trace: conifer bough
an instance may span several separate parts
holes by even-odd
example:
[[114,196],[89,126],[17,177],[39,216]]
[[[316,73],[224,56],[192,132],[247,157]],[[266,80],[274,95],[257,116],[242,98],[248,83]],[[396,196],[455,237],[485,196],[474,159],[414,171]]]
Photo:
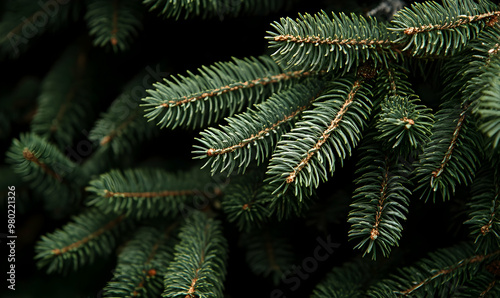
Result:
[[[273,55],[242,58],[217,63],[140,88],[142,100],[128,100],[127,96],[142,80],[137,75],[95,124],[89,136],[94,153],[85,161],[69,159],[63,152],[84,128],[83,111],[92,107],[94,97],[86,85],[94,79],[91,56],[70,47],[44,78],[31,130],[13,141],[6,160],[31,189],[44,197],[44,208],[61,217],[79,211],[67,225],[42,237],[35,246],[37,265],[50,273],[72,271],[118,251],[117,268],[104,290],[106,296],[210,298],[227,296],[225,282],[238,248],[225,238],[239,232],[249,264],[248,269],[280,286],[290,267],[297,269],[293,241],[282,231],[294,229],[304,216],[313,221],[332,216],[331,210],[347,209],[334,199],[323,200],[315,192],[345,164],[354,164],[354,186],[347,221],[351,225],[347,236],[351,244],[373,259],[357,258],[333,269],[312,292],[312,297],[475,296],[500,297],[499,273],[500,261],[500,79],[500,6],[488,0],[443,0],[441,4],[430,0],[403,8],[388,22],[355,14],[318,12],[274,21],[267,37]],[[117,0],[70,2],[47,22],[47,27],[56,28],[82,9],[94,45],[124,51],[134,46],[132,39],[141,29],[146,7],[168,18],[204,18],[277,12],[294,1],[238,0],[142,0]],[[468,208],[463,217],[469,239],[436,251],[408,266],[406,251],[414,259],[418,235],[406,235],[406,219],[428,211],[411,202],[416,199],[449,200]],[[163,128],[201,130],[193,148],[194,158],[203,159],[210,170],[170,171],[135,165],[134,149],[155,135],[151,123]],[[31,0],[5,4],[9,12],[1,16],[0,32],[8,34],[0,40],[0,56],[16,56],[31,44],[28,40],[9,54],[13,34],[23,31],[15,19],[40,12]],[[427,65],[431,65],[443,91],[433,99],[411,83],[409,77],[429,77]],[[304,268],[312,259],[306,256],[301,264]],[[400,265],[403,258],[406,267],[395,271]],[[325,258],[314,253],[314,261]],[[380,256],[388,257],[380,267]]]

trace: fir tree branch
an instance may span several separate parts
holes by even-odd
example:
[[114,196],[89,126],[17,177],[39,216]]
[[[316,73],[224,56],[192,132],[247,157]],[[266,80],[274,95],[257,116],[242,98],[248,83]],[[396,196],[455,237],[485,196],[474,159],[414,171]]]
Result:
[[360,148],[361,158],[356,167],[358,177],[355,181],[357,187],[353,196],[354,201],[351,205],[352,210],[348,217],[348,222],[352,224],[349,234],[350,239],[360,239],[355,248],[364,249],[364,254],[372,253],[372,258],[376,259],[378,248],[386,258],[391,250],[391,246],[397,246],[403,230],[402,221],[406,220],[411,192],[408,188],[410,184],[408,179],[409,171],[399,164],[398,156],[388,156],[386,152],[380,149],[380,144],[373,138],[377,136],[373,132],[368,134],[363,141],[364,145]]
[[126,128],[130,126],[131,123],[136,119],[135,115],[130,115],[128,118],[117,127],[116,128],[111,130],[108,134],[104,136],[100,139],[99,144],[101,146],[103,146],[109,143],[115,138],[123,132]]
[[198,297],[203,298],[223,296],[222,292],[224,287],[223,282],[225,278],[226,271],[227,251],[227,243],[223,236],[221,231],[220,222],[209,218],[204,214],[200,212],[195,212],[186,222],[181,229],[179,236],[181,241],[175,248],[175,257],[174,261],[170,263],[165,276],[165,290],[162,295],[164,297]]
[[103,47],[111,45],[115,52],[119,50],[123,51],[128,48],[131,40],[138,32],[142,27],[143,10],[141,5],[134,0],[115,0],[109,1],[95,0],[87,1],[87,11],[85,16],[90,34],[94,36],[94,45]]
[[498,260],[491,262],[485,266],[487,270],[484,270],[476,274],[469,279],[462,285],[454,296],[459,298],[474,297],[497,297],[500,293],[500,287],[498,287],[498,283],[495,274],[495,272],[491,270],[492,265],[498,264]]
[[484,297],[488,295],[490,291],[492,291],[496,285],[497,280],[495,280],[491,282],[486,289],[482,292],[481,291],[480,297]]
[[177,235],[179,222],[176,221],[166,226],[162,224],[157,227],[140,227],[134,234],[133,238],[126,245],[118,256],[118,264],[113,279],[109,282],[104,290],[106,297],[114,296],[151,297],[158,297],[163,289],[163,280],[168,264],[173,258],[174,253],[173,248],[178,242]]
[[353,88],[349,94],[348,97],[340,109],[337,113],[335,117],[327,128],[313,147],[308,152],[306,156],[301,160],[299,164],[294,167],[293,170],[286,179],[286,183],[293,183],[298,173],[304,168],[314,155],[317,152],[321,149],[321,146],[323,146],[331,135],[334,130],[338,127],[339,123],[349,107],[349,105],[353,102],[353,98],[359,88],[359,83],[360,82],[356,81]]
[[500,246],[500,178],[498,170],[499,164],[498,160],[492,160],[489,164],[484,166],[478,173],[477,177],[473,182],[471,191],[472,195],[470,200],[467,204],[469,209],[469,219],[464,223],[470,226],[470,235],[475,238],[476,251],[484,253],[489,253],[488,248],[491,247]]
[[23,180],[28,182],[32,188],[44,195],[45,207],[50,210],[63,210],[70,207],[74,202],[80,198],[81,193],[79,189],[82,184],[85,177],[76,165],[60,152],[55,146],[44,139],[32,133],[21,134],[19,139],[14,139],[11,146],[7,152],[7,162],[11,164],[13,169]]
[[44,163],[39,160],[32,151],[30,151],[26,146],[23,150],[23,157],[27,160],[34,163],[35,164],[41,168],[44,172],[50,176],[51,176],[59,182],[63,182],[61,177],[56,173],[49,167]]
[[480,156],[480,151],[476,148],[482,142],[481,137],[473,128],[473,121],[468,117],[470,114],[470,105],[456,105],[451,99],[442,105],[442,109],[437,112],[435,116],[437,120],[432,129],[431,140],[424,149],[419,161],[415,163],[416,180],[419,182],[416,190],[423,190],[422,197],[427,200],[430,196],[435,200],[438,194],[445,200],[449,199],[454,192],[457,185],[470,183],[479,164]]
[[500,93],[500,80],[495,75],[500,73],[500,59],[497,59],[495,66],[490,67],[489,71],[485,78],[481,80],[490,79],[490,84],[485,86],[479,99],[473,111],[477,115],[479,115],[478,124],[479,129],[488,137],[491,142],[494,149],[498,148],[500,143],[500,124],[497,119],[500,115],[500,101],[498,96]]
[[356,94],[360,87],[360,81],[356,80],[345,101],[326,130],[323,131],[319,139],[313,147],[314,148],[309,149],[307,155],[293,168],[293,172],[289,173],[288,177],[286,179],[286,183],[293,183],[298,173],[304,168],[314,155],[316,153],[317,153],[326,142],[331,135],[337,128],[340,122],[352,103]]
[[77,216],[73,217],[73,221],[66,225],[61,229],[42,237],[35,247],[36,255],[35,257],[38,261],[38,267],[48,267],[46,272],[66,272],[69,270],[75,270],[79,267],[88,263],[92,263],[96,257],[108,256],[112,252],[119,234],[132,225],[123,215],[109,214],[104,214],[96,209],[88,209],[87,211]]
[[393,150],[398,154],[405,157],[419,149],[430,140],[431,131],[434,120],[433,116],[430,112],[431,110],[425,106],[416,104],[419,101],[417,97],[412,96],[410,97],[391,96],[383,100],[381,106],[381,110],[375,126],[380,134],[375,139],[383,141],[384,147],[388,150]]
[[125,215],[120,215],[97,230],[77,241],[67,245],[61,248],[55,248],[50,251],[56,256],[64,254],[72,250],[78,250],[81,246],[86,244],[91,241],[112,229],[125,219]]
[[495,11],[493,12],[489,12],[481,14],[465,16],[463,15],[458,16],[458,20],[452,22],[441,24],[436,24],[424,25],[420,27],[410,27],[404,30],[403,33],[408,35],[412,35],[431,31],[436,30],[440,31],[441,30],[451,29],[455,28],[471,23],[481,21],[486,21],[488,26],[492,26],[498,22],[498,16],[500,15],[500,11]]
[[468,105],[466,105],[462,108],[462,112],[459,115],[459,117],[456,126],[453,131],[452,136],[452,138],[443,158],[439,166],[436,170],[432,171],[432,176],[435,178],[439,177],[442,174],[445,167],[450,160],[454,149],[456,146],[457,140],[461,129],[468,111]]
[[328,174],[334,173],[337,156],[341,161],[349,155],[360,138],[360,134],[366,123],[372,104],[365,94],[370,94],[368,84],[357,79],[351,78],[333,82],[322,94],[314,104],[315,108],[304,112],[303,120],[298,122],[295,128],[283,136],[272,156],[268,169],[269,181],[276,189],[274,194],[285,194],[291,185],[295,186],[294,193],[300,199],[306,192],[311,193],[312,189],[317,187],[321,179],[326,181]]
[[112,192],[106,189],[104,189],[104,197],[108,198],[113,197],[120,197],[124,198],[133,197],[150,198],[155,197],[169,197],[193,195],[197,193],[197,191],[195,190],[175,190],[177,191],[166,190],[155,192]]
[[448,66],[450,90],[449,94],[457,94],[456,89],[460,90],[460,100],[464,103],[470,103],[473,116],[478,116],[478,127],[491,141],[493,151],[500,141],[500,125],[498,125],[497,119],[500,114],[498,95],[500,92],[499,83],[497,78],[500,71],[500,58],[497,53],[500,39],[500,27],[498,24],[490,28],[487,28],[481,32],[477,39],[472,41],[467,51],[457,57],[452,58]]
[[[144,78],[148,75],[146,71],[142,71],[126,84],[122,92],[115,100],[108,109],[95,124],[89,135],[89,140],[99,144],[104,151],[111,149],[113,154],[108,159],[118,159],[126,153],[130,153],[136,144],[155,136],[159,131],[153,123],[149,122],[143,117],[144,111],[139,106],[141,102],[140,98],[146,95],[146,89],[150,87],[149,83],[145,85]],[[102,163],[101,159],[91,161],[95,163]]]
[[38,109],[31,124],[31,130],[36,133],[45,137],[52,138],[56,141],[60,148],[65,148],[70,145],[75,135],[83,129],[92,118],[88,116],[89,112],[92,107],[92,86],[89,84],[92,73],[92,67],[88,60],[88,54],[86,50],[71,46],[58,61],[43,81],[41,94],[38,99],[39,105]]
[[271,199],[268,185],[263,182],[264,176],[264,171],[257,169],[252,169],[245,175],[239,176],[232,178],[230,183],[224,190],[224,196],[222,202],[222,209],[225,214],[228,221],[236,224],[240,231],[244,231],[248,232],[256,228],[260,228],[267,221],[270,214],[269,205]]
[[[168,216],[174,215],[178,213],[184,205],[189,203],[189,200],[198,197],[212,198],[220,194],[220,190],[215,182],[211,182],[209,174],[199,171],[199,170],[174,174],[157,169],[130,169],[124,171],[112,170],[89,182],[89,186],[85,189],[95,194],[88,200],[87,205],[91,206],[95,206],[107,213],[114,212],[122,212],[128,216],[139,218],[150,217],[154,217],[159,215]],[[205,191],[207,185],[214,186],[213,193]]]
[[485,262],[496,262],[500,254],[498,247],[490,247],[492,252],[488,254],[475,254],[473,246],[467,243],[463,243],[456,246],[439,250],[428,255],[428,257],[419,261],[413,266],[400,269],[398,275],[382,281],[374,285],[368,293],[371,297],[385,297],[397,295],[405,296],[428,297],[444,297],[455,296],[463,284],[467,281],[469,276],[478,276],[486,273]]
[[[269,276],[278,285],[293,262],[293,246],[283,230],[293,228],[296,221],[277,226],[275,221],[305,215],[320,184],[326,181],[355,152],[357,167],[353,202],[340,202],[333,194],[315,206],[322,214],[308,213],[305,222],[324,221],[324,231],[350,203],[348,222],[352,225],[348,236],[366,254],[388,256],[400,242],[412,195],[404,160],[419,155],[414,174],[423,198],[452,198],[458,186],[472,183],[467,222],[473,241],[437,251],[378,284],[378,263],[360,262],[335,268],[313,292],[313,297],[455,297],[500,296],[500,198],[498,148],[500,141],[500,7],[488,0],[444,0],[419,3],[398,12],[390,25],[354,14],[324,13],[299,15],[299,19],[284,18],[274,23],[267,39],[276,52],[270,56],[214,64],[146,87],[146,76],[137,76],[95,125],[90,135],[92,156],[80,167],[76,165],[89,153],[64,155],[59,149],[72,145],[82,150],[74,140],[98,112],[91,110],[95,97],[90,95],[103,74],[94,75],[89,54],[72,47],[58,61],[45,78],[30,133],[22,133],[7,151],[7,160],[15,173],[30,184],[31,190],[11,196],[43,198],[46,207],[61,217],[60,208],[79,208],[84,184],[90,193],[86,203],[89,207],[60,229],[41,237],[35,247],[37,266],[50,272],[66,272],[94,262],[98,258],[118,254],[117,267],[105,290],[105,296],[209,298],[244,294],[238,286],[224,291],[225,270],[241,264],[228,262],[228,244],[221,227],[233,224],[231,236],[238,231],[250,270],[257,275]],[[70,15],[77,17],[86,6],[84,17],[95,45],[124,51],[142,26],[143,3],[167,18],[211,17],[276,11],[293,1],[275,0],[127,0],[51,1],[37,2],[22,0],[0,4],[0,61],[5,54],[15,56],[32,44],[31,39],[58,25],[66,25]],[[193,152],[216,172],[245,172],[245,176],[232,177],[227,188],[207,171],[194,170],[173,173],[158,169],[124,169],[163,148],[143,142],[155,132],[154,126],[173,128],[204,128],[226,118],[227,125],[204,129]],[[30,102],[22,109],[9,107],[18,101],[2,101],[11,87],[1,90],[0,141],[21,130],[30,120],[23,109],[35,111],[37,105]],[[443,86],[442,104],[434,119],[429,108],[417,102],[415,94],[435,93]],[[315,250],[314,257],[302,259],[302,268],[307,272],[329,256]],[[407,263],[413,252],[404,248],[387,263],[392,267]],[[192,210],[182,220],[166,226],[191,204],[208,213]],[[16,191],[25,190],[15,179],[2,179]],[[308,277],[298,270],[292,280],[302,282]],[[428,106],[436,107],[435,94],[424,99]],[[409,247],[414,250],[420,239],[409,237]],[[140,144],[146,145],[139,155],[129,153]],[[344,193],[352,186],[345,184],[333,192]],[[127,241],[116,251],[115,245],[125,236]],[[417,82],[418,92],[413,92],[410,82]],[[178,161],[166,166],[183,168]],[[102,101],[98,108],[105,108],[110,101]],[[343,185],[350,171],[337,182]],[[258,229],[270,223],[271,231]],[[7,202],[12,207],[10,186]],[[0,167],[1,177],[10,175]],[[486,170],[476,171],[482,162]],[[212,218],[224,212],[222,220]],[[132,229],[138,219],[141,228]],[[429,81],[428,73],[437,73]]]
[[271,76],[254,79],[250,81],[239,82],[211,90],[209,92],[205,92],[199,95],[184,96],[180,98],[175,98],[164,103],[160,104],[160,106],[165,108],[169,108],[200,100],[204,100],[205,99],[241,89],[252,88],[258,86],[266,86],[266,85],[288,80],[295,78],[300,78],[304,76],[309,76],[312,72],[307,72],[301,70],[295,71],[286,72]]
[[342,13],[338,15],[334,14],[332,18],[324,12],[313,15],[300,15],[295,21],[290,18],[283,18],[278,22],[271,24],[277,32],[269,32],[270,47],[277,49],[273,56],[282,67],[293,67],[298,66],[306,70],[324,70],[329,71],[341,69],[348,71],[354,66],[358,66],[369,59],[376,64],[380,63],[386,65],[388,57],[397,58],[398,45],[392,43],[391,38],[384,25],[380,24],[373,18],[366,18],[352,14],[348,16]]
[[[147,291],[145,290],[151,286],[148,286],[152,283],[152,279],[157,277],[157,270],[155,269],[150,269],[146,271],[148,272],[143,272],[146,274],[141,280],[139,284],[137,285],[132,293],[132,296],[135,297],[140,296],[140,292]],[[160,292],[155,293],[160,295]],[[120,277],[121,280],[124,277]]]
[[261,57],[241,60],[234,58],[234,62],[219,63],[199,70],[199,76],[189,73],[188,77],[172,77],[172,81],[166,81],[162,84],[158,83],[154,84],[155,90],[148,90],[150,96],[143,99],[146,103],[141,106],[146,106],[146,118],[157,119],[157,123],[162,127],[186,127],[199,128],[216,122],[228,114],[230,116],[253,104],[261,102],[273,93],[278,92],[301,78],[317,75],[319,73],[300,70],[284,71],[268,57],[262,55]]
[[409,7],[404,8],[396,13],[391,23],[394,27],[388,28],[400,35],[394,42],[404,44],[404,51],[411,50],[413,55],[444,55],[457,53],[465,47],[469,41],[475,38],[486,25],[491,26],[497,22],[499,13],[496,4],[489,1],[481,1],[478,3],[472,0],[445,0],[442,5],[432,1],[414,4]]
[[494,257],[500,254],[500,250],[491,253],[487,255],[477,255],[469,257],[470,258],[460,260],[454,264],[441,269],[435,273],[431,276],[425,279],[415,283],[412,287],[402,291],[397,292],[406,296],[411,294],[415,291],[424,286],[443,276],[443,275],[447,275],[452,273],[462,267],[479,262],[483,262],[483,261]]

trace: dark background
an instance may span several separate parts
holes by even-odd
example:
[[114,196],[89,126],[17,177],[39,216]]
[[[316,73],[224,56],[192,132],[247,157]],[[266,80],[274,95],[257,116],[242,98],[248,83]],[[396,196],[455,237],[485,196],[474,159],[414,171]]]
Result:
[[[258,17],[253,16],[204,20],[166,20],[156,16],[155,12],[145,14],[143,30],[125,53],[115,53],[109,49],[97,48],[92,50],[91,58],[100,61],[101,69],[98,80],[104,86],[94,115],[87,116],[96,119],[120,93],[123,85],[146,66],[162,65],[162,71],[172,74],[186,74],[186,70],[194,71],[201,66],[229,60],[233,57],[241,58],[272,53],[267,49],[266,31],[273,30],[269,24],[284,16],[296,17],[298,12],[339,11],[363,13],[372,8],[379,1],[298,1],[289,11]],[[116,262],[114,256],[85,267],[64,277],[56,274],[49,275],[35,267],[33,247],[40,236],[53,231],[67,222],[68,218],[54,219],[43,212],[39,203],[28,199],[22,214],[17,213],[16,280],[16,293],[4,292],[4,285],[0,291],[1,297],[100,297],[101,290],[110,279]],[[287,227],[297,252],[297,266],[305,258],[312,256],[314,248],[318,245],[316,238],[329,236],[341,246],[307,279],[303,280],[298,291],[290,291],[290,285],[284,284],[277,286],[289,297],[306,297],[331,268],[339,265],[357,255],[347,237],[349,226],[346,221],[356,159],[356,153],[330,180],[319,188],[320,203],[329,200],[339,200],[340,216],[327,224],[325,231],[319,231],[302,219],[293,220]],[[464,221],[464,201],[460,197],[451,202],[424,203],[416,198],[412,201],[410,212],[399,248],[394,248],[391,258],[397,260],[400,265],[408,265],[431,250],[449,245],[466,236],[463,225],[455,226],[449,223],[459,223]],[[21,81],[30,78],[41,81],[68,45],[77,42],[86,47],[91,43],[85,22],[81,19],[55,32],[45,32],[20,58],[1,61],[0,99],[11,93]],[[225,232],[230,244],[229,266],[226,287],[227,297],[267,297],[276,287],[267,279],[253,275],[245,261],[245,255],[238,242],[239,234],[238,229],[225,221]],[[176,130],[162,132],[158,138],[144,143],[131,159],[135,165],[155,160],[182,166],[191,164],[191,149],[198,132]],[[426,81],[418,76],[410,78],[424,103],[436,108],[439,98],[440,83],[430,74]],[[11,140],[29,129],[29,122],[37,107],[27,105],[24,117],[13,122],[9,133],[0,139],[0,151],[5,152],[11,144]],[[28,190],[21,188],[17,195],[30,198],[33,194]],[[0,248],[5,249],[4,240]]]

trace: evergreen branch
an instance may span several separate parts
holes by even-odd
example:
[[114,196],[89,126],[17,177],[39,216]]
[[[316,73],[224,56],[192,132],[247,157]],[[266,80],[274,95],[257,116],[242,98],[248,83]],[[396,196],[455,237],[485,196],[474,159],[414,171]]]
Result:
[[112,192],[105,189],[104,192],[104,197],[108,198],[113,197],[121,197],[126,198],[133,197],[150,198],[157,197],[184,196],[193,195],[197,192],[194,190],[181,190],[175,191],[167,190],[155,192],[148,192],[150,191],[142,192]]
[[210,182],[210,176],[198,170],[189,172],[174,174],[158,169],[130,169],[125,171],[116,170],[100,175],[97,179],[90,181],[86,190],[93,193],[87,203],[90,206],[95,206],[106,213],[115,212],[120,212],[132,217],[140,218],[161,216],[169,216],[177,214],[183,206],[195,197],[206,197],[211,198],[220,194],[220,190],[216,185],[212,193],[205,192],[206,186],[216,184]]
[[130,126],[130,125],[133,121],[135,117],[128,117],[124,122],[114,129],[113,129],[107,134],[104,137],[100,138],[99,144],[102,146],[106,145],[116,138],[119,134],[120,136],[125,129],[126,128]]
[[483,81],[489,79],[489,84],[483,87],[481,97],[477,100],[477,104],[474,108],[473,112],[479,116],[478,123],[478,127],[491,141],[493,148],[498,148],[500,143],[500,123],[498,120],[500,116],[500,102],[499,98],[500,90],[500,81],[497,76],[500,72],[500,59],[497,58],[494,65],[489,68],[489,70],[481,80]]
[[60,148],[65,148],[71,144],[73,139],[85,126],[92,118],[87,116],[92,113],[90,113],[92,99],[89,79],[91,76],[89,63],[87,61],[87,52],[74,46],[68,49],[51,70],[42,83],[42,90],[38,100],[39,106],[31,125],[31,130],[43,137],[53,138],[58,144]]
[[495,252],[488,255],[479,255],[463,260],[461,260],[455,264],[446,268],[441,269],[436,273],[429,277],[421,281],[415,285],[405,290],[400,292],[402,294],[406,296],[417,290],[421,287],[427,284],[444,275],[450,274],[454,271],[458,270],[460,267],[479,262],[492,257],[496,255],[500,254],[500,250]]
[[458,137],[466,116],[466,111],[467,113],[468,106],[465,106],[460,114],[455,128],[452,135],[452,138],[443,158],[441,162],[440,163],[439,168],[433,171],[432,174],[435,178],[442,174],[444,168],[449,161],[450,161],[451,157],[453,151],[456,146]]
[[260,85],[264,86],[268,84],[276,83],[282,80],[288,80],[292,78],[298,78],[302,76],[306,76],[310,73],[301,71],[293,71],[267,77],[259,78],[250,81],[240,82],[235,84],[231,86],[226,86],[209,91],[211,92],[206,92],[198,96],[192,96],[188,98],[188,96],[184,96],[181,100],[178,99],[170,100],[167,102],[160,105],[166,108],[173,107],[195,101],[204,99],[208,97],[214,97],[214,96],[241,89],[251,88]]
[[198,297],[202,298],[215,297],[223,297],[223,284],[226,273],[227,251],[227,240],[222,236],[221,223],[213,219],[209,219],[206,215],[200,212],[195,212],[186,222],[181,228],[179,236],[181,240],[179,244],[175,246],[175,258],[168,267],[164,282],[165,290],[162,295],[164,297]]
[[48,267],[46,272],[66,272],[69,270],[75,270],[79,267],[88,263],[92,263],[96,257],[103,257],[111,254],[119,234],[124,231],[125,228],[130,226],[129,220],[125,220],[125,215],[108,214],[104,214],[95,209],[89,209],[86,212],[74,217],[72,222],[64,226],[63,228],[45,236],[37,243],[35,250],[37,254],[34,258],[38,260],[38,267]]
[[351,205],[352,210],[349,214],[348,222],[352,224],[349,234],[350,239],[361,239],[355,248],[364,249],[364,254],[372,252],[372,258],[376,259],[377,247],[386,258],[389,254],[392,246],[397,246],[403,230],[401,222],[406,220],[411,192],[408,188],[409,184],[409,171],[398,164],[397,158],[387,156],[380,148],[380,144],[375,141],[373,133],[364,141],[364,146],[359,149],[363,152],[360,160],[357,165],[357,173],[359,177],[355,181],[357,187],[353,196],[354,201]]
[[81,195],[77,188],[81,182],[82,176],[77,166],[59,151],[55,146],[44,139],[32,133],[26,134],[21,134],[19,139],[14,139],[7,153],[7,162],[10,163],[14,171],[25,181],[29,182],[32,188],[44,194],[47,209],[58,209],[64,206],[68,206]]
[[168,265],[173,258],[173,247],[177,244],[178,240],[175,234],[179,223],[175,222],[165,228],[145,227],[141,227],[135,232],[133,237],[122,250],[118,257],[118,264],[112,280],[108,283],[104,290],[106,297],[114,295],[132,297],[159,297],[163,288],[163,279]]
[[485,260],[500,254],[500,251],[497,251],[488,255],[478,255],[462,260],[452,265],[442,269],[435,273],[431,276],[417,283],[411,287],[406,290],[399,292],[404,295],[408,295],[422,287],[432,282],[436,279],[440,277],[445,275],[450,274],[459,269],[460,267],[469,265],[477,262],[481,262]]
[[413,55],[440,55],[455,54],[464,48],[470,40],[474,39],[485,26],[492,26],[497,22],[500,11],[497,11],[497,5],[487,0],[480,0],[478,3],[472,0],[443,0],[443,6],[433,1],[428,1],[411,5],[411,7],[406,7],[396,13],[391,23],[394,27],[388,28],[396,33],[400,36],[393,42],[399,43],[404,45],[403,51],[411,50]]
[[283,236],[281,231],[274,229],[270,230],[266,229],[262,231],[257,230],[241,236],[242,245],[246,248],[246,258],[251,270],[254,274],[262,276],[266,278],[270,276],[275,286],[279,284],[283,276],[293,264],[295,260],[292,245],[289,238]]
[[110,230],[120,223],[124,219],[125,215],[120,215],[115,219],[109,222],[105,225],[97,230],[86,236],[84,238],[72,243],[61,248],[55,248],[50,251],[56,256],[64,254],[72,250],[79,249],[81,246],[86,244],[96,238],[97,238],[109,230]]
[[488,12],[471,16],[459,16],[457,20],[439,25],[438,24],[434,25],[432,24],[428,25],[424,25],[420,27],[411,27],[404,30],[404,34],[411,35],[427,32],[435,30],[442,31],[440,30],[452,29],[471,23],[485,20],[486,18],[488,22],[488,26],[491,26],[497,22],[497,18],[500,14],[500,11],[496,11],[492,12]]
[[189,77],[172,77],[172,81],[154,84],[155,90],[148,90],[150,96],[143,99],[146,103],[142,105],[146,107],[146,118],[157,119],[157,124],[164,128],[186,127],[199,128],[216,122],[228,114],[230,116],[253,104],[261,102],[272,94],[285,88],[298,79],[315,75],[316,73],[299,70],[285,72],[268,57],[262,55],[261,57],[241,60],[234,58],[234,62],[218,63],[209,67],[204,67],[199,70],[199,74],[195,75],[189,72]]
[[[447,86],[445,90],[444,98],[452,98],[457,102],[462,102],[462,104],[471,104],[475,107],[477,100],[481,94],[481,90],[484,89],[485,82],[480,82],[481,75],[488,67],[487,58],[482,55],[481,51],[474,49],[476,41],[474,39],[467,48],[458,54],[450,58],[449,62],[444,65],[444,75]],[[481,32],[480,37],[490,30],[486,29]]]
[[497,247],[492,253],[485,255],[475,255],[473,247],[469,244],[464,244],[458,246],[442,249],[430,254],[429,257],[418,262],[413,266],[401,269],[398,275],[374,285],[369,293],[373,297],[391,297],[395,295],[422,297],[448,297],[456,292],[460,285],[467,281],[466,276],[474,276],[485,271],[484,263],[497,260],[500,255],[500,251]]
[[32,151],[26,147],[25,147],[22,152],[23,156],[26,160],[31,162],[35,164],[40,167],[43,171],[44,172],[50,176],[51,176],[59,182],[63,182],[61,177],[49,167],[44,163],[39,160]]
[[[142,97],[146,94],[146,90],[147,86],[143,86],[144,72],[139,74],[135,77],[125,86],[123,91],[96,123],[91,131],[89,135],[89,140],[98,143],[101,147],[105,147],[109,146],[112,150],[114,155],[120,156],[124,153],[129,152],[135,142],[139,143],[152,137],[158,132],[153,124],[147,121],[143,116],[143,110],[139,107],[140,99],[137,94],[139,90]],[[140,91],[137,87],[140,86]]]
[[[139,272],[142,273],[141,280],[134,289],[131,296],[134,297],[158,297],[159,293],[161,295],[162,283],[155,268],[146,270],[144,269]],[[127,268],[127,274],[133,272],[133,270],[137,270],[137,267],[133,267],[131,268]],[[127,277],[123,276],[117,276],[117,279],[127,282]],[[126,293],[129,294],[129,292]]]
[[275,194],[284,194],[291,185],[295,186],[294,193],[300,199],[307,189],[310,194],[312,189],[317,187],[320,180],[326,180],[329,173],[334,173],[337,156],[341,161],[351,154],[351,152],[361,137],[361,132],[366,123],[372,104],[365,94],[370,94],[368,84],[357,79],[351,78],[334,81],[322,94],[314,104],[315,108],[304,112],[304,116],[289,133],[285,134],[279,142],[270,162],[268,169],[270,183],[276,187]]
[[163,15],[167,18],[173,18],[177,19],[182,18],[187,19],[193,17],[209,18],[217,16],[221,18],[226,15],[234,17],[243,14],[256,14],[261,15],[277,11],[288,4],[293,1],[277,0],[272,1],[262,0],[249,0],[243,1],[235,0],[198,0],[194,1],[186,0],[173,1],[165,0],[143,0],[144,4],[150,7],[150,10],[158,10],[158,14]]
[[256,105],[255,109],[251,109],[247,112],[226,119],[229,125],[223,126],[219,129],[211,128],[201,132],[202,139],[198,139],[203,145],[195,145],[195,153],[200,154],[199,158],[209,158],[205,165],[211,164],[212,172],[227,170],[228,176],[236,166],[239,172],[244,172],[252,160],[262,163],[274,149],[275,144],[292,126],[298,117],[316,98],[321,90],[321,85],[314,81],[303,84],[298,84],[284,91],[273,95],[263,103]]
[[94,45],[103,47],[110,44],[115,52],[119,50],[123,51],[127,49],[133,36],[137,35],[138,31],[142,28],[142,20],[143,13],[141,4],[134,0],[116,0],[110,1],[92,0],[87,2],[87,11],[85,17],[89,30],[90,35],[94,35]]
[[377,139],[383,141],[384,147],[390,150],[395,149],[400,155],[405,156],[419,149],[430,140],[431,129],[433,124],[433,116],[430,112],[431,110],[425,106],[416,104],[419,100],[417,97],[406,97],[392,96],[387,98],[382,102],[380,115],[377,120],[376,127],[379,132]]
[[499,83],[497,77],[500,73],[500,58],[498,54],[500,35],[500,27],[498,24],[490,28],[487,28],[481,32],[477,39],[471,42],[469,50],[457,58],[451,60],[449,64],[450,82],[451,87],[449,93],[456,94],[457,89],[461,91],[461,101],[465,103],[471,103],[472,107],[472,113],[478,116],[478,128],[490,139],[494,149],[500,141],[500,126],[497,120],[500,115],[500,104],[497,96],[500,92]]
[[397,46],[392,43],[391,38],[384,25],[380,24],[374,19],[370,17],[366,19],[352,13],[350,17],[342,13],[338,15],[334,14],[332,19],[324,12],[313,15],[308,14],[300,15],[295,21],[290,18],[283,18],[278,22],[271,24],[277,32],[269,32],[270,48],[278,48],[273,55],[277,62],[284,67],[292,67],[299,66],[303,69],[310,70],[323,70],[330,71],[344,68],[347,73],[353,66],[358,66],[370,58],[376,65],[380,63],[387,65],[387,57],[397,58]]
[[435,116],[437,120],[432,129],[431,140],[422,153],[415,169],[418,186],[416,190],[422,189],[424,191],[422,195],[426,200],[431,196],[435,199],[438,193],[445,200],[449,199],[454,192],[457,185],[462,183],[466,185],[471,181],[479,164],[479,159],[477,147],[481,143],[480,136],[469,126],[473,125],[467,117],[470,113],[469,104],[461,107],[447,101]]
[[286,179],[286,183],[293,183],[297,175],[308,163],[311,159],[327,141],[330,136],[334,130],[338,127],[340,122],[347,111],[349,107],[352,103],[354,99],[356,93],[360,87],[359,81],[356,81],[352,89],[348,95],[346,100],[340,108],[335,117],[331,122],[327,129],[322,132],[321,136],[312,149],[308,151],[307,155],[295,166]]
[[250,170],[247,175],[234,177],[228,186],[224,190],[224,197],[222,203],[222,209],[225,214],[228,221],[237,225],[240,231],[244,231],[248,232],[256,228],[260,228],[267,220],[270,215],[270,211],[268,206],[271,200],[270,193],[268,185],[263,183],[264,173],[258,170]]
[[497,161],[484,168],[479,172],[477,177],[472,185],[472,197],[468,203],[469,213],[469,219],[465,223],[470,225],[470,235],[475,238],[476,250],[481,252],[488,253],[487,248],[500,246],[500,176],[498,171],[499,165]]
[[489,269],[492,265],[494,266],[498,266],[499,261],[494,261],[487,265],[486,266],[486,271],[483,271],[475,275],[462,286],[456,296],[460,298],[473,297],[496,297],[500,295],[500,287],[498,283],[498,280],[495,275],[495,272]]
[[496,280],[493,280],[483,292],[481,292],[480,297],[484,297],[490,294],[495,295],[495,293],[491,293],[489,292],[493,290],[491,289],[497,288],[496,292],[498,296],[500,294],[500,290],[499,292],[497,285],[496,287]]
[[433,173],[434,177],[438,177],[442,172],[444,168],[449,161],[451,157],[452,152],[456,145],[456,142],[465,117],[465,109],[460,115],[460,116],[458,120],[457,125],[453,133],[453,136],[449,146],[441,163],[439,169],[432,172]]

